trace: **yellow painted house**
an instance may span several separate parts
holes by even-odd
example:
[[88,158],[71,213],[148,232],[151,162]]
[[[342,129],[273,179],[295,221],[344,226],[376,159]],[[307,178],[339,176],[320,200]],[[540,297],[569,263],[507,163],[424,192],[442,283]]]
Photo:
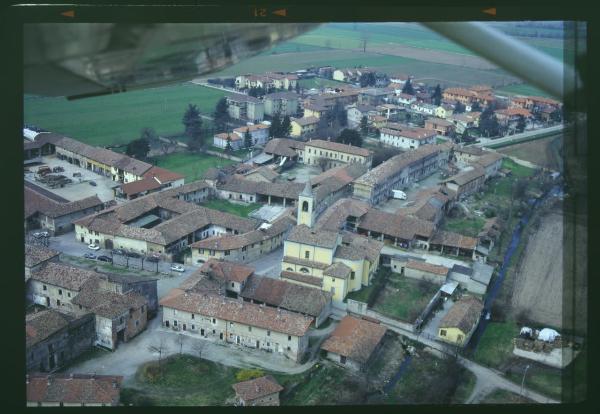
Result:
[[342,233],[312,228],[314,221],[314,199],[309,182],[303,192],[299,195],[298,208],[298,225],[293,228],[284,243],[284,256],[282,260],[282,267],[281,278],[300,285],[317,288],[333,293],[333,301],[342,302],[349,292],[360,290],[364,286],[368,286],[372,276],[378,267],[380,254],[383,243],[347,232]]
[[316,128],[319,121],[318,117],[310,116],[306,116],[302,118],[291,118],[291,129],[290,136],[294,137],[298,137],[313,134],[316,132]]
[[478,324],[483,308],[483,303],[477,298],[473,296],[464,296],[453,305],[441,321],[438,328],[438,338],[443,341],[459,346],[465,346],[476,328]]

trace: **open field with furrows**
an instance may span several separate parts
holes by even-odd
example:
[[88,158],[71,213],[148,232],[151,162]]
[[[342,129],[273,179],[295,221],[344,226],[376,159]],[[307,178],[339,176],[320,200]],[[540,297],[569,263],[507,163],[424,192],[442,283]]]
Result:
[[514,404],[535,403],[534,401],[515,393],[506,390],[500,389],[496,389],[489,394],[483,399],[478,403],[483,404]]
[[60,133],[89,144],[103,146],[127,143],[139,137],[141,129],[147,127],[154,128],[158,134],[167,135],[183,132],[182,117],[189,103],[196,104],[203,114],[211,114],[218,100],[224,95],[223,91],[203,87],[189,83],[175,85],[70,101],[63,97],[36,98],[31,97],[24,100],[24,120],[26,124],[32,124],[50,131]]
[[513,145],[497,149],[500,153],[516,157],[523,160],[531,162],[541,167],[548,168],[556,171],[560,171],[559,158],[559,152],[562,146],[563,134],[556,136],[552,136],[536,140]]
[[540,218],[539,228],[530,236],[515,275],[514,289],[512,297],[512,309],[515,314],[526,314],[526,319],[540,324],[559,328],[563,328],[563,277],[564,273],[563,262],[563,216],[560,211],[554,211]]
[[516,83],[509,85],[500,87],[495,91],[499,94],[510,95],[517,95],[540,96],[553,98],[550,94],[530,84],[526,83]]

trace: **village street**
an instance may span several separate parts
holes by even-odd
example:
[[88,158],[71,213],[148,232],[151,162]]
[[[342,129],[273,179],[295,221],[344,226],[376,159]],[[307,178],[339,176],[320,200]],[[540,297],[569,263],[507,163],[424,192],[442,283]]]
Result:
[[162,358],[179,353],[192,355],[228,366],[243,368],[252,368],[257,367],[267,370],[293,374],[301,373],[312,367],[316,361],[315,357],[321,343],[338,325],[334,322],[322,330],[311,329],[308,334],[310,338],[317,338],[308,351],[310,356],[307,363],[300,365],[283,356],[276,354],[250,348],[244,348],[207,340],[201,340],[194,334],[173,331],[160,325],[162,316],[160,312],[148,325],[146,330],[128,342],[120,344],[114,352],[106,351],[92,359],[70,367],[66,373],[80,373],[113,374],[117,372],[124,377],[124,382],[126,386],[130,385],[138,368],[146,362],[157,361],[159,356],[156,348],[162,348]]

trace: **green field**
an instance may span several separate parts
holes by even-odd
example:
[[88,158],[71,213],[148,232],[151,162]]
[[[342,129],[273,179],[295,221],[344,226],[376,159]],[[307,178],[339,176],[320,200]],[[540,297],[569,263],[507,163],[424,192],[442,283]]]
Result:
[[185,176],[186,183],[202,178],[204,172],[210,168],[217,167],[217,168],[227,166],[235,163],[235,162],[227,159],[209,155],[201,154],[179,153],[174,153],[163,156],[156,157],[156,165],[163,168],[176,172]]
[[402,276],[397,273],[392,273],[389,278],[385,288],[379,295],[373,307],[374,311],[379,312],[387,316],[411,323],[418,317],[437,291],[438,287],[434,284],[413,279]]
[[493,322],[488,325],[481,338],[473,358],[475,361],[491,367],[497,368],[509,358],[511,357],[513,348],[513,339],[519,334],[519,329],[514,321],[501,322]]
[[483,228],[485,224],[485,219],[479,217],[459,218],[449,218],[449,217],[445,219],[444,230],[461,234],[467,236],[472,237],[476,237]]
[[554,98],[549,94],[539,89],[532,85],[525,83],[515,84],[503,87],[498,88],[497,91],[499,93],[504,93],[512,95],[544,96],[542,97]]
[[535,403],[534,401],[524,397],[520,395],[506,390],[500,389],[496,389],[489,394],[482,400],[479,402],[482,404],[516,404],[531,403]]
[[297,82],[299,82],[301,88],[309,89],[314,88],[319,89],[325,87],[334,87],[347,86],[346,83],[328,79],[315,77],[316,78],[305,79],[301,79]]
[[183,131],[181,120],[188,103],[196,104],[203,114],[212,114],[217,101],[225,94],[221,91],[188,83],[181,84],[71,101],[62,97],[42,98],[28,98],[24,100],[24,122],[55,132],[60,133],[89,144],[102,146],[127,143],[139,137],[141,129],[145,127],[154,128],[158,134],[166,135],[179,133]]
[[262,206],[260,204],[254,203],[248,205],[244,204],[236,204],[220,199],[212,199],[201,204],[205,207],[215,210],[217,210],[237,215],[244,218],[248,217],[248,214]]

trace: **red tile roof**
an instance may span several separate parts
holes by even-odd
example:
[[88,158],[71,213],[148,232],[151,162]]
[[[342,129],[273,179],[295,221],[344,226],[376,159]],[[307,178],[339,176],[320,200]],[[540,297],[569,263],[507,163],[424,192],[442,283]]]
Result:
[[205,274],[211,274],[216,277],[228,281],[232,281],[240,283],[244,282],[254,273],[254,269],[251,267],[242,265],[235,263],[210,259],[200,267],[200,271]]
[[238,397],[245,401],[250,401],[282,391],[284,388],[280,385],[277,382],[272,376],[268,375],[263,377],[237,383],[232,385]]
[[27,376],[27,402],[47,402],[81,404],[79,403],[89,404],[98,403],[110,405],[118,405],[120,397],[120,388],[123,378],[122,376],[102,375],[88,375],[76,374],[71,376],[66,374],[63,375],[33,374]]
[[344,356],[362,363],[367,362],[373,352],[382,339],[386,332],[386,328],[379,324],[360,319],[350,316],[345,316],[327,340],[322,344],[322,349]]

